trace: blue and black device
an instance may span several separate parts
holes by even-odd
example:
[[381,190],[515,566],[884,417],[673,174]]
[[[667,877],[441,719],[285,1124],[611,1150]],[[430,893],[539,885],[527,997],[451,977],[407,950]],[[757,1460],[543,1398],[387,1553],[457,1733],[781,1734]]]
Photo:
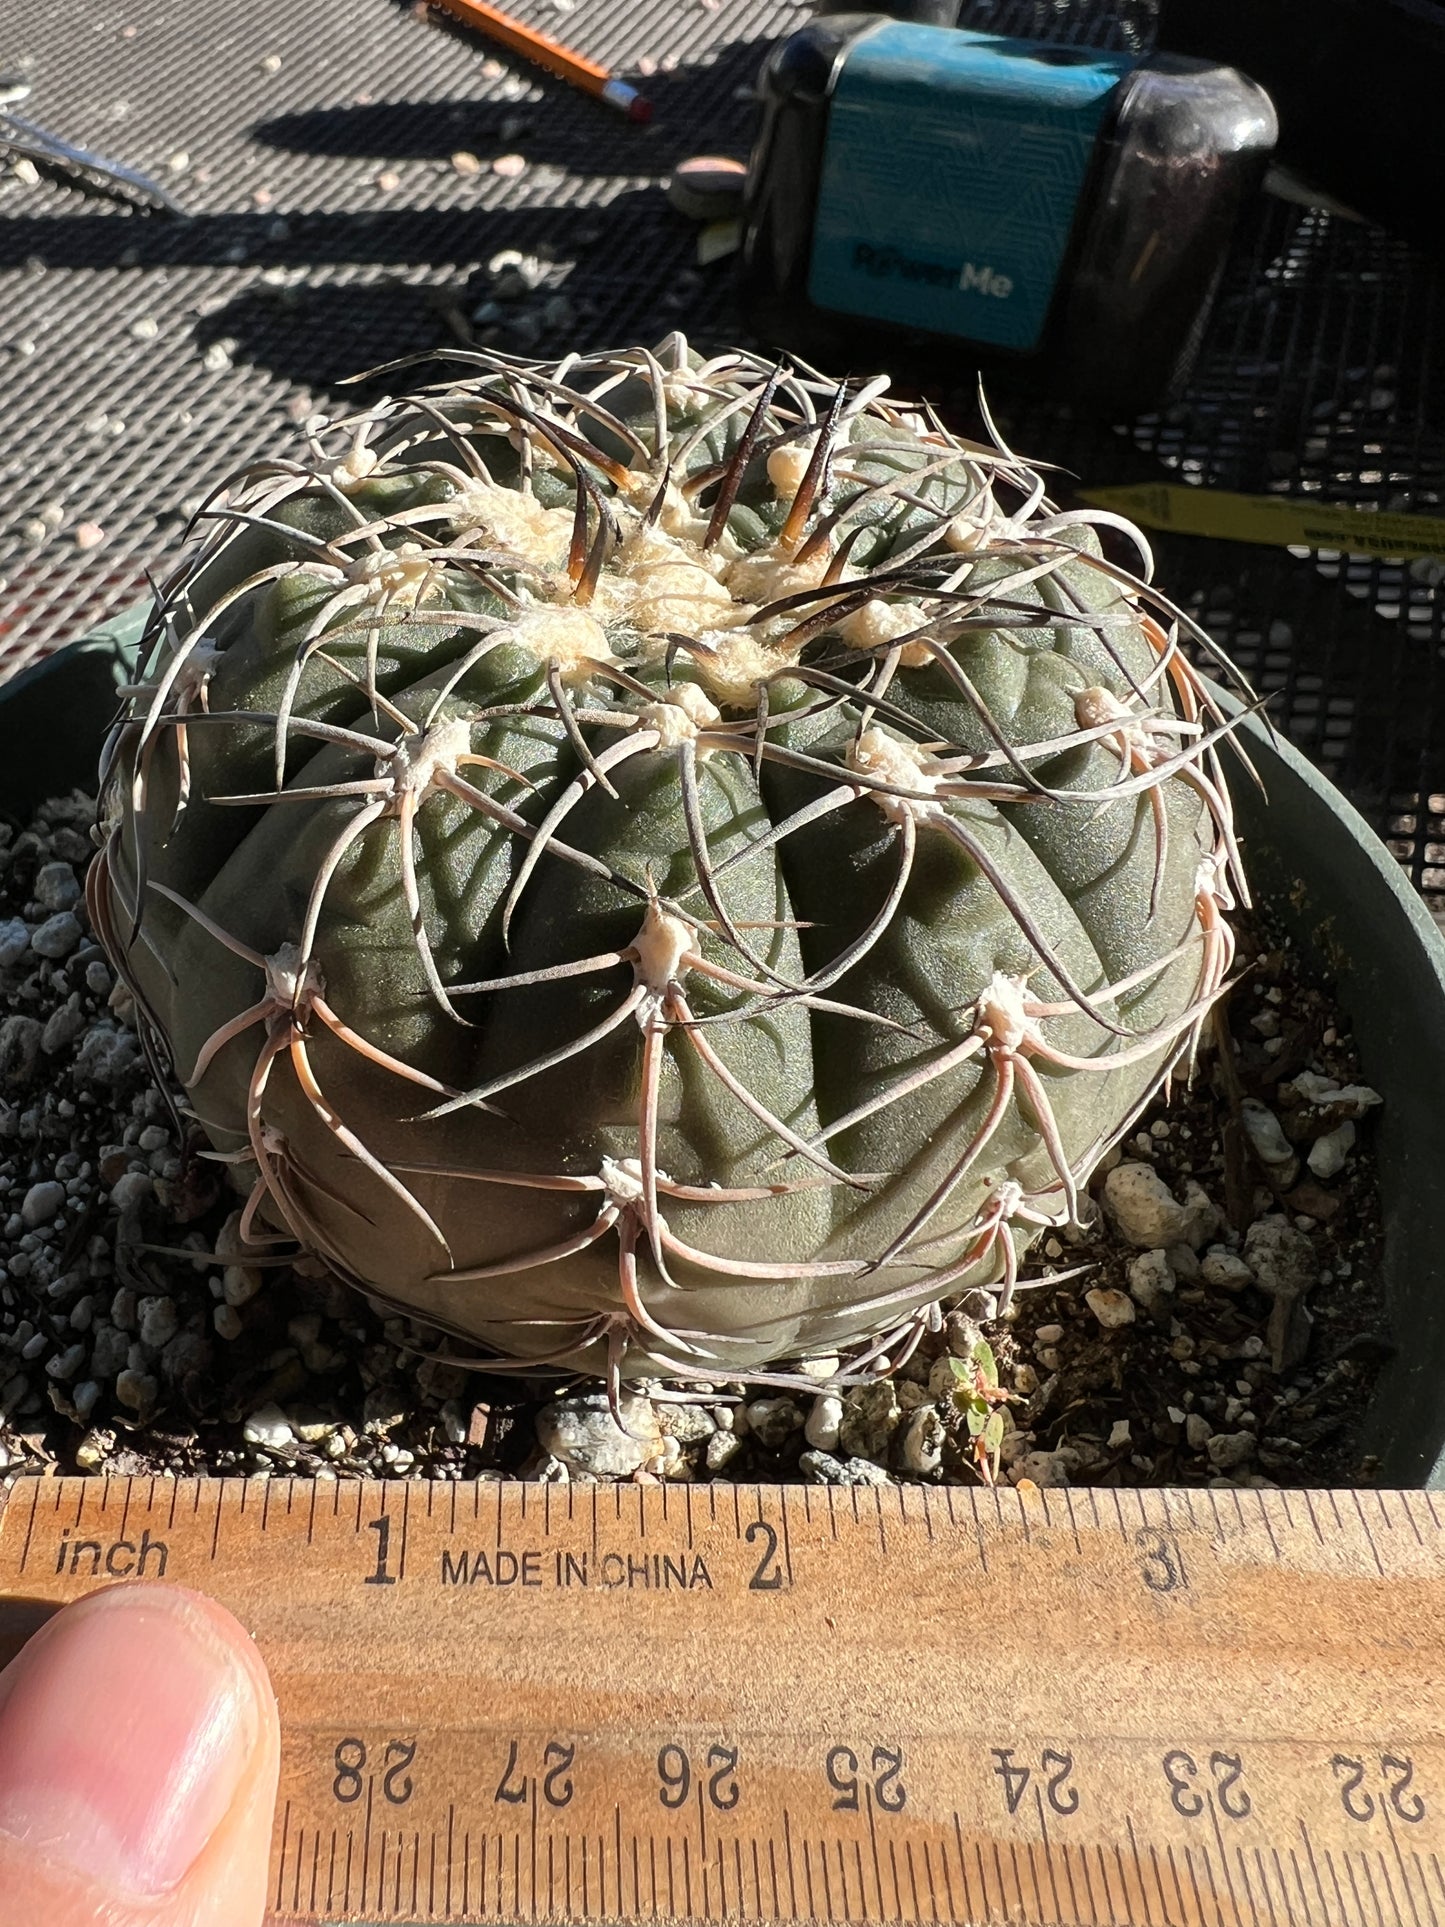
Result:
[[876,362],[916,377],[943,358],[950,374],[1011,368],[1084,405],[1131,410],[1155,405],[1180,381],[1197,347],[1239,209],[1258,189],[1276,136],[1275,114],[1264,90],[1229,66],[1164,53],[1142,58],[859,13],[821,16],[774,48],[760,76],[761,120],[749,169],[742,262],[744,302],[752,327],[776,345],[833,368]]

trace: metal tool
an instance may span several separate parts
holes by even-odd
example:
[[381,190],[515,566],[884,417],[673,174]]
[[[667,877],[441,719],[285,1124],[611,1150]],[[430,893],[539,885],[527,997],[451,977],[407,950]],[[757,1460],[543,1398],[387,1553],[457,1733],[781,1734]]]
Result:
[[269,1891],[271,1927],[372,1923],[786,1927],[1441,1927],[1445,1902],[1445,1509],[1434,1492],[447,1484],[165,1479],[22,1479],[0,1509],[0,1665],[58,1603],[137,1577],[198,1586],[230,1606],[256,1637],[279,1695],[284,1749]]
[[59,166],[90,179],[109,190],[124,189],[173,215],[184,216],[187,211],[165,188],[137,169],[56,136],[30,120],[12,112],[14,106],[28,99],[33,88],[21,77],[0,75],[0,149],[44,164]]

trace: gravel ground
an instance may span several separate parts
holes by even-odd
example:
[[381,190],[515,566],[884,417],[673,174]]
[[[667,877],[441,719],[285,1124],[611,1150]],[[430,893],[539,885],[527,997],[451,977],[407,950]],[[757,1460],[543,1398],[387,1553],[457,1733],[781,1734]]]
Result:
[[[1091,1188],[1086,1225],[1037,1247],[1011,1315],[999,1321],[992,1293],[974,1291],[889,1379],[814,1398],[752,1397],[734,1384],[700,1405],[632,1396],[624,1432],[587,1388],[496,1380],[423,1355],[436,1340],[409,1320],[381,1317],[350,1289],[285,1263],[242,1262],[234,1203],[215,1164],[198,1158],[153,1080],[104,957],[88,931],[81,891],[94,804],[80,793],[48,803],[25,831],[0,830],[0,1487],[21,1473],[295,1474],[308,1477],[805,1479],[827,1483],[968,1482],[980,1475],[957,1388],[974,1382],[981,1337],[993,1348],[1008,1401],[997,1476],[1041,1484],[1332,1485],[1370,1480],[1356,1440],[1376,1372],[1392,1350],[1378,1291],[1380,1217],[1369,1122],[1380,1097],[1361,1086],[1349,1036],[1327,996],[1300,979],[1292,952],[1241,931],[1242,972],[1194,1083],[1154,1109]],[[826,1379],[836,1360],[804,1366]]]

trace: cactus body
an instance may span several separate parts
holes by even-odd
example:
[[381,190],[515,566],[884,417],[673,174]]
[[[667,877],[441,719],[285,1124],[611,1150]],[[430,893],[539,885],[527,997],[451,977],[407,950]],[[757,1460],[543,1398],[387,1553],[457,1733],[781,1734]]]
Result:
[[349,1278],[467,1339],[495,1363],[714,1380],[857,1344],[860,1365],[906,1346],[950,1294],[1003,1277],[1042,1224],[1066,1222],[1086,1174],[1188,1049],[1229,962],[1230,814],[1213,747],[1223,723],[1178,648],[1178,612],[1105,558],[1093,529],[1050,508],[1037,477],[1006,450],[960,444],[926,414],[734,354],[701,364],[677,338],[658,349],[572,359],[554,369],[495,362],[366,416],[312,463],[265,465],[219,499],[211,533],[160,596],[146,665],[110,747],[92,914],[206,1132],[247,1195],[247,1234],[295,1237]]

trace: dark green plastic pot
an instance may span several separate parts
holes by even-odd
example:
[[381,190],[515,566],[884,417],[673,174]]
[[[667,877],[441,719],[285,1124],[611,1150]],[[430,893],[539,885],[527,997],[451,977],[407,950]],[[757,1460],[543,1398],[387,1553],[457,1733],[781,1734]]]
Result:
[[[1365,1450],[1377,1454],[1387,1483],[1445,1487],[1445,961],[1445,942],[1388,850],[1343,796],[1295,751],[1249,718],[1242,729],[1266,793],[1244,779],[1233,784],[1238,822],[1256,895],[1294,939],[1322,980],[1333,981],[1358,1043],[1363,1075],[1386,1099],[1376,1119],[1383,1199],[1384,1250],[1378,1272],[1399,1352],[1382,1373],[1366,1424]],[[129,673],[143,617],[136,609],[0,687],[0,809],[23,821],[46,796],[94,783],[97,756],[116,707],[116,687]]]

